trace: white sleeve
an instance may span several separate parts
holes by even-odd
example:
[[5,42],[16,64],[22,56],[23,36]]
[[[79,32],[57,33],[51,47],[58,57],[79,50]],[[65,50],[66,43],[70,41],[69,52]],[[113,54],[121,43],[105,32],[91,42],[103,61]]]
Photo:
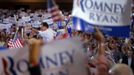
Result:
[[50,30],[53,34],[55,37],[57,33],[53,30],[51,28]]
[[42,35],[42,31],[38,31],[38,33],[41,37]]

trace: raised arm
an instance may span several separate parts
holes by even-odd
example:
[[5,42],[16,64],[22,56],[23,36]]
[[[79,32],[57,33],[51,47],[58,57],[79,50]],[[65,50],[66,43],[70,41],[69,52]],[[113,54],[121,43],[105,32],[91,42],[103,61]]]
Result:
[[97,72],[96,75],[108,75],[108,64],[107,60],[105,56],[105,50],[104,43],[105,39],[103,35],[98,28],[95,28],[96,32],[95,33],[95,37],[98,42],[98,54],[96,58],[96,62],[95,63],[97,64],[95,64],[97,68]]
[[30,65],[29,69],[30,75],[41,75],[40,65],[39,64],[40,52],[42,44],[42,42],[43,41],[39,40],[33,38],[29,40],[29,59]]

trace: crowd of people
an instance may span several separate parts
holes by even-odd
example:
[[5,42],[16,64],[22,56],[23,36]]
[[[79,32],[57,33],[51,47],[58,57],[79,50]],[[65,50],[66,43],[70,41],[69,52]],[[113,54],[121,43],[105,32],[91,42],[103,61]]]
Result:
[[[32,30],[40,30],[41,24],[42,22],[46,22],[49,26],[50,27],[56,31],[60,28],[57,25],[57,23],[54,23],[51,18],[51,14],[46,12],[46,10],[38,9],[40,10],[29,10],[31,9],[26,10],[22,8],[22,9],[17,10],[1,9],[0,10],[0,27],[1,25],[0,32],[0,47],[8,47],[8,42],[9,40],[14,38],[15,33],[16,33],[18,27],[18,36],[20,36],[20,38],[23,38],[25,34],[26,39],[27,38],[29,38],[34,35],[34,31]],[[69,15],[69,13],[68,12],[64,12],[64,15]],[[65,22],[61,22],[62,25],[65,25],[66,20]],[[63,27],[61,26],[60,26],[61,28]]]
[[[133,44],[134,39],[133,38],[129,39],[125,39],[121,38],[111,37],[105,36],[105,44],[104,42],[105,48],[105,55],[108,60],[109,60],[112,66],[116,64],[123,63],[123,64],[127,64],[133,71],[134,73],[134,62],[133,64],[134,58],[134,53],[133,55],[134,47],[134,42]],[[83,39],[84,43],[85,41],[84,46],[86,50],[85,50],[89,58],[89,64],[92,65],[93,65],[91,61],[94,59],[97,53],[98,48],[96,47],[98,46],[97,42],[94,37],[90,34],[84,34],[82,35]]]
[[[72,29],[68,29],[72,27],[72,25],[67,25],[68,21],[71,22],[69,16],[70,12],[63,12],[64,15],[67,16],[65,21],[63,22],[61,27],[58,26],[57,23],[54,23],[51,18],[51,14],[49,12],[48,14],[46,10],[39,9],[41,10],[34,10],[34,11],[29,9],[27,10],[23,9],[15,10],[4,9],[0,9],[0,49],[5,49],[9,48],[8,41],[9,43],[10,39],[14,39],[16,34],[17,34],[17,38],[19,38],[22,45],[24,46],[28,44],[28,40],[33,38],[40,39],[41,39],[46,42],[44,43],[50,42],[56,39],[63,39],[75,36],[80,36],[82,41],[84,42],[83,47],[84,47],[84,51],[87,55],[89,63],[89,65],[93,67],[95,66],[93,63],[98,51],[98,44],[99,44],[97,39],[93,33],[85,33],[81,31],[77,31]],[[120,38],[108,36],[104,36],[103,40],[104,39],[103,43],[105,51],[105,55],[108,60],[109,60],[110,64],[110,66],[113,66],[114,64],[121,63],[127,64],[132,70],[134,73],[134,34],[132,30],[130,38]],[[107,74],[102,74],[105,75]]]

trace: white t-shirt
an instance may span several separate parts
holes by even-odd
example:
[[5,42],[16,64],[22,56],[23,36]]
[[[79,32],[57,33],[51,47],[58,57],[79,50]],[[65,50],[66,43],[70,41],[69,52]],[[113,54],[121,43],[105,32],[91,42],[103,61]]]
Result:
[[47,41],[47,43],[53,41],[55,36],[56,36],[56,32],[53,30],[49,28],[50,29],[48,29],[45,31],[39,31],[39,35],[42,37],[44,42],[46,43]]

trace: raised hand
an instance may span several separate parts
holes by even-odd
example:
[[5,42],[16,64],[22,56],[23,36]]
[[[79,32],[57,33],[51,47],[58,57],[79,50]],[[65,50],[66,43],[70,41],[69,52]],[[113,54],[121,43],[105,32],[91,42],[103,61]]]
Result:
[[105,39],[104,40],[104,36],[100,30],[96,27],[95,28],[95,32],[96,30],[95,35],[95,39],[100,43],[104,43]]

